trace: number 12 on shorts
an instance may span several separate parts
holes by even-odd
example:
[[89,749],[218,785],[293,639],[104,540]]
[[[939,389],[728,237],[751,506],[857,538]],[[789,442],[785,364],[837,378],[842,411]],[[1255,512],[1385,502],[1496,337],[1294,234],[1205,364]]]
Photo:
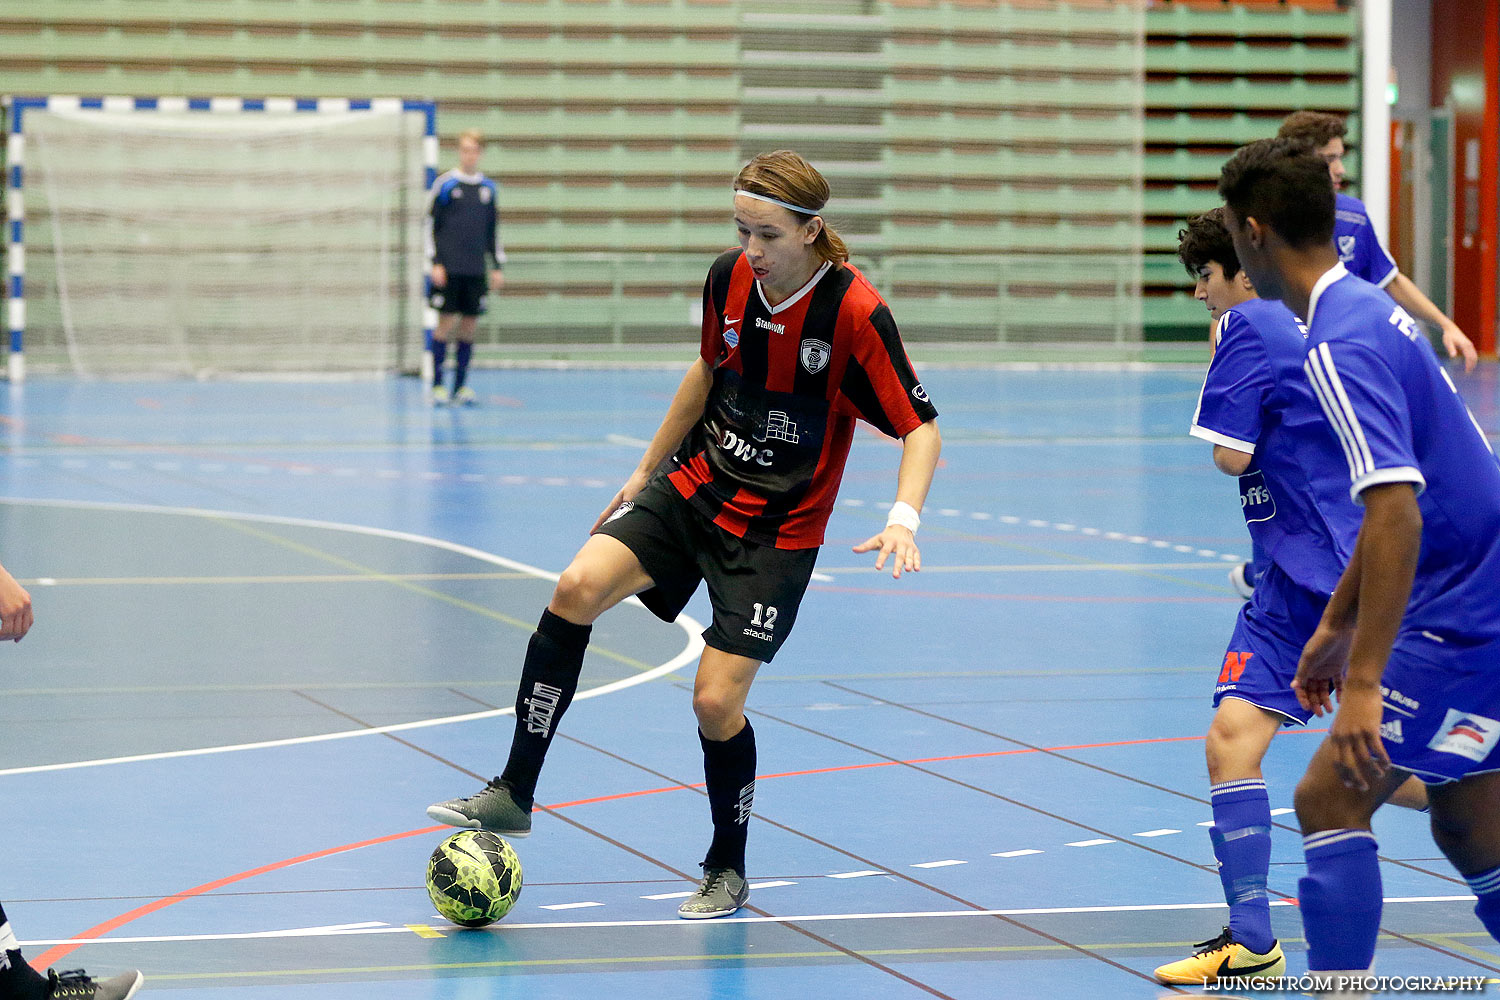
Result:
[[776,606],[764,606],[760,603],[753,603],[754,612],[751,619],[751,624],[755,627],[769,630],[773,629],[778,613]]

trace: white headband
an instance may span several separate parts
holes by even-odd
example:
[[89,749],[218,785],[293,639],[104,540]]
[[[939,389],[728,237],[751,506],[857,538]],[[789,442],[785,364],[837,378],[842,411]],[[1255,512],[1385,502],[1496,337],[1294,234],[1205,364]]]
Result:
[[795,205],[764,195],[742,189],[736,188],[734,193],[784,208],[796,213],[815,216],[820,214],[820,209],[812,209]]

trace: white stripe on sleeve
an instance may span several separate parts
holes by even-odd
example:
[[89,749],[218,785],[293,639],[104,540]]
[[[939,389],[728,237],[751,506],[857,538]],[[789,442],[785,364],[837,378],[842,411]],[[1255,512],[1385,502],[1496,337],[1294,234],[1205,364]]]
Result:
[[1335,399],[1344,413],[1353,432],[1353,440],[1363,461],[1366,470],[1374,470],[1375,464],[1357,415],[1344,389],[1340,378],[1337,372],[1327,343],[1319,343],[1314,350],[1321,358],[1324,370]]
[[1355,480],[1366,471],[1359,467],[1357,454],[1351,447],[1348,432],[1341,419],[1341,415],[1331,403],[1329,390],[1323,380],[1322,373],[1315,361],[1316,355],[1311,353],[1304,365],[1304,369],[1321,407],[1343,450],[1350,469],[1351,480]]

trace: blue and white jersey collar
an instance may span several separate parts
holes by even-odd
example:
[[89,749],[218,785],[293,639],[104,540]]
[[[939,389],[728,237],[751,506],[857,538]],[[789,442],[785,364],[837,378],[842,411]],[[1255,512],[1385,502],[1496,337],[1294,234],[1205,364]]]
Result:
[[1339,262],[1323,274],[1315,284],[1309,298],[1308,314],[1306,318],[1306,325],[1311,328],[1317,303],[1322,293],[1329,287],[1349,274],[1348,270],[1343,263]]

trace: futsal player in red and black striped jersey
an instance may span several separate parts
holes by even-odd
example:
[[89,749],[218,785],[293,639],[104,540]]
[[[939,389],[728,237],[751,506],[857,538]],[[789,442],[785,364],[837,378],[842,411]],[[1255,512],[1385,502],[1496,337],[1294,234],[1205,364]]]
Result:
[[562,576],[532,639],[522,673],[511,754],[503,773],[475,795],[431,806],[427,814],[444,823],[528,836],[536,781],[557,722],[574,696],[592,622],[633,593],[661,619],[674,620],[702,581],[707,583],[713,612],[693,692],[714,831],[699,889],[678,910],[686,918],[722,917],[744,905],[746,829],[754,797],[755,735],[743,709],[758,667],[773,658],[795,621],[837,493],[858,418],[904,443],[894,502],[886,527],[853,550],[877,553],[876,568],[890,564],[893,578],[921,566],[914,535],[941,448],[934,406],[912,370],[890,310],[819,214],[831,193],[825,179],[798,154],[784,150],[757,156],[735,179],[734,217],[741,245],[716,259],[706,277],[700,350],[635,472],[600,516],[592,535]]

